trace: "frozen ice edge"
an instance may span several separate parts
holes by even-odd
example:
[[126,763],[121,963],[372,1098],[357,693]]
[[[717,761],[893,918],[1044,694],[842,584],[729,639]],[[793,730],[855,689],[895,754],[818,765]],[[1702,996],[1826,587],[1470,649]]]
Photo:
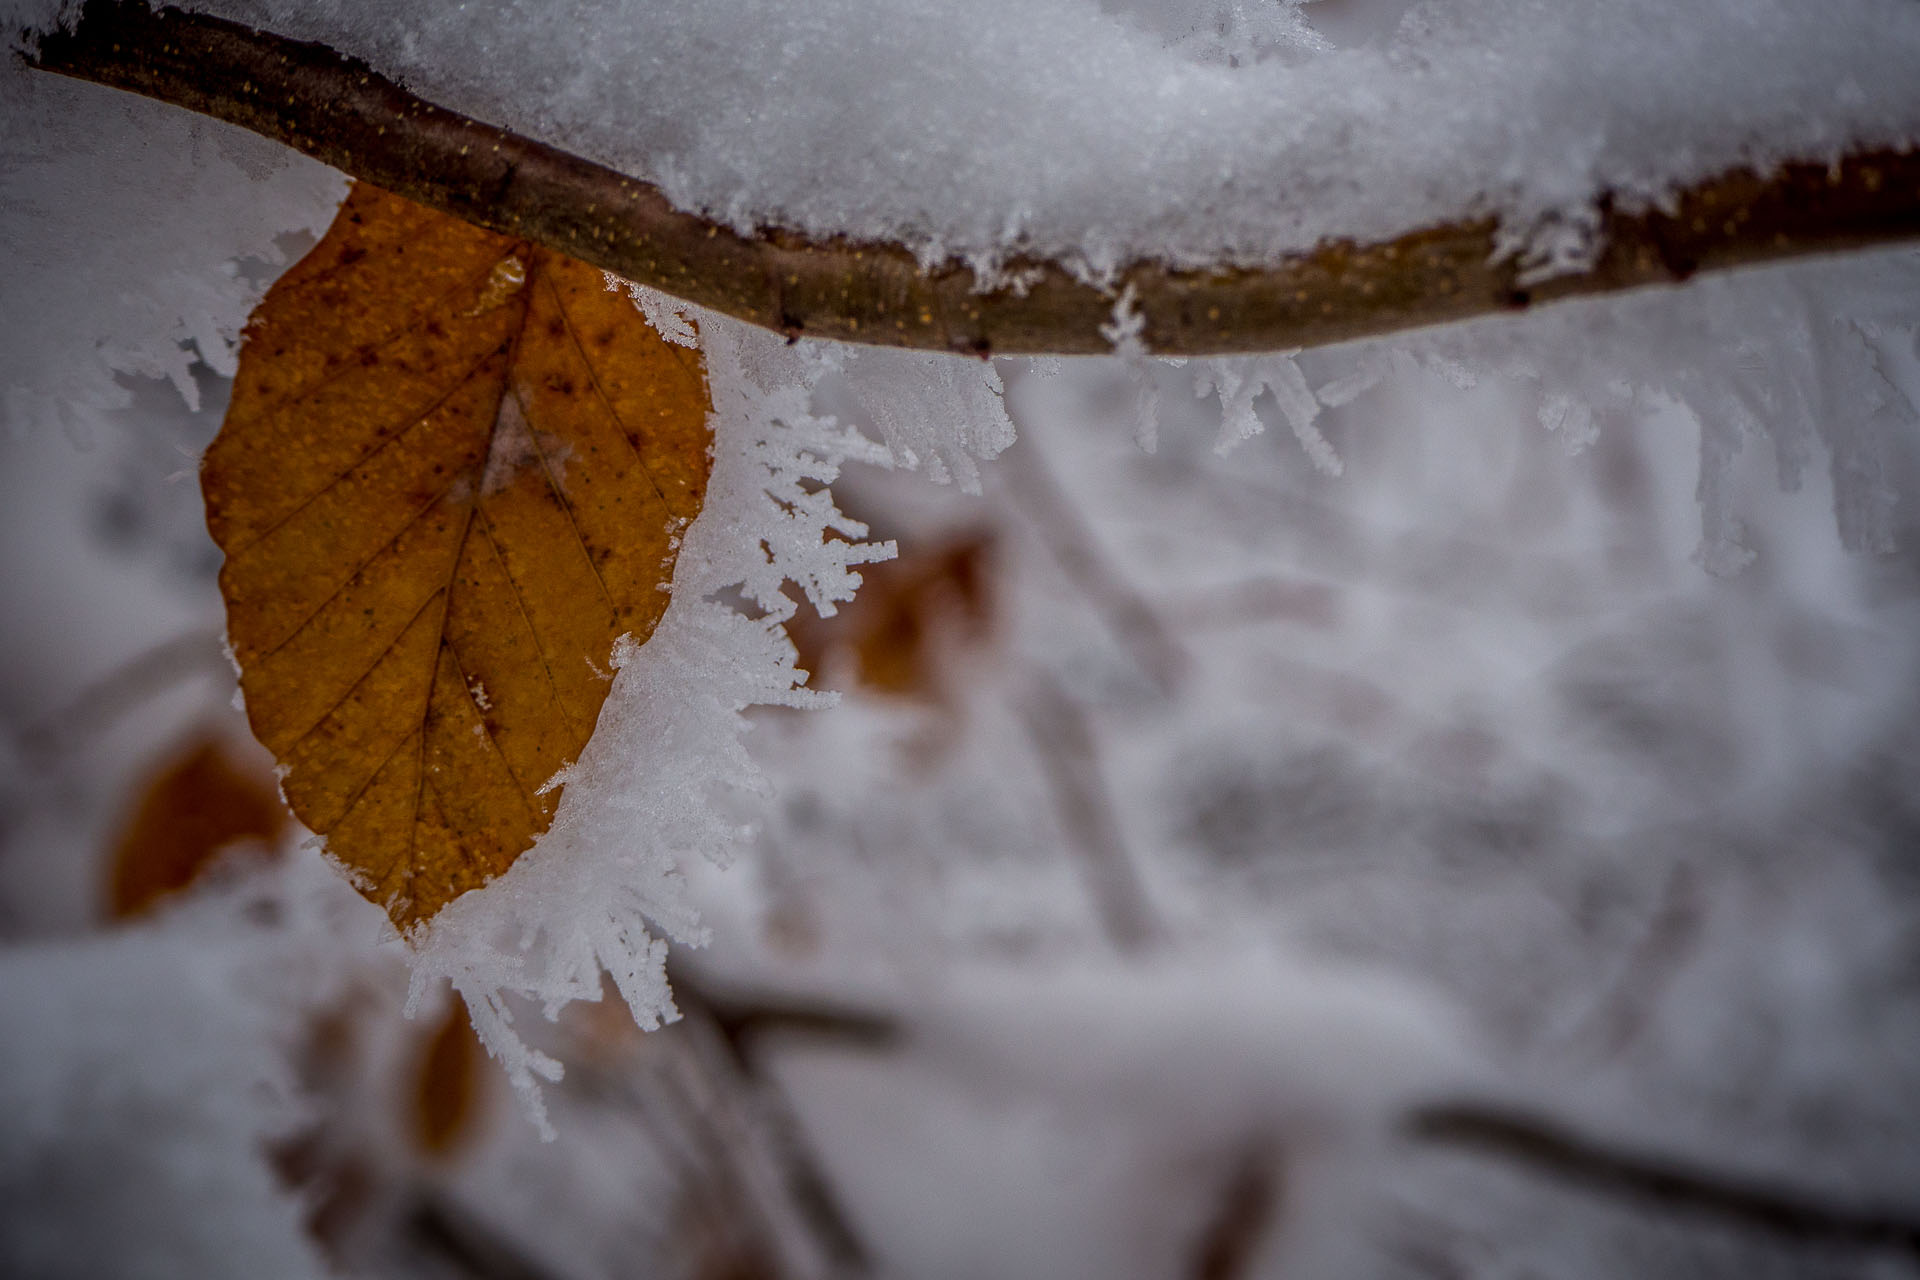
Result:
[[[713,394],[713,469],[703,510],[685,531],[668,610],[644,644],[624,637],[614,651],[615,681],[590,744],[555,780],[567,786],[550,831],[483,890],[461,896],[411,933],[409,1012],[421,1007],[444,978],[465,1000],[481,1042],[502,1065],[544,1137],[553,1137],[539,1085],[562,1078],[563,1064],[527,1044],[514,1028],[513,997],[539,1004],[550,1019],[573,1000],[598,1001],[610,975],[640,1028],[651,1030],[678,1017],[664,970],[668,942],[698,946],[708,940],[677,868],[700,856],[724,865],[745,830],[723,812],[717,795],[728,788],[765,795],[769,784],[744,747],[745,709],[753,705],[825,706],[833,696],[807,689],[782,625],[799,605],[783,589],[790,582],[824,615],[852,596],[859,582],[853,566],[891,557],[893,544],[866,541],[867,528],[837,511],[826,488],[848,459],[893,466],[901,453],[807,410],[812,387],[841,357],[812,343],[795,344],[726,318],[693,310]],[[754,618],[715,597],[732,593],[761,612]],[[1006,442],[989,438],[973,445],[984,456]]]

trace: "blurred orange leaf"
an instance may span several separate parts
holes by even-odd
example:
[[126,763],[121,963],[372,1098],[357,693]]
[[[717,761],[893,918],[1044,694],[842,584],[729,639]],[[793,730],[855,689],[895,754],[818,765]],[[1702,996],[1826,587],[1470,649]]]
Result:
[[484,1053],[463,1003],[454,1001],[431,1035],[425,1039],[415,1076],[412,1100],[413,1131],[422,1150],[439,1157],[449,1154],[468,1132],[477,1117],[480,1082],[478,1067]]
[[108,909],[113,917],[122,919],[145,913],[156,901],[189,885],[213,857],[238,842],[254,840],[272,847],[288,825],[285,809],[274,792],[271,777],[241,764],[218,738],[201,737],[179,750],[147,783],[131,817],[118,838],[113,854]]
[[863,568],[861,593],[832,618],[801,615],[788,624],[803,668],[818,674],[844,660],[859,683],[871,691],[938,702],[944,699],[943,664],[956,653],[981,641],[992,622],[991,540],[983,534],[968,534],[931,547],[905,551],[896,559]]
[[617,636],[646,640],[664,611],[681,530],[700,510],[710,466],[704,362],[695,351],[666,344],[598,270],[525,241],[493,234],[360,183],[321,242],[273,287],[249,323],[227,418],[202,465],[209,529],[227,557],[221,576],[230,638],[253,731],[282,763],[288,803],[403,930],[503,871],[549,826],[559,795],[539,789],[586,745],[609,687],[607,664]]

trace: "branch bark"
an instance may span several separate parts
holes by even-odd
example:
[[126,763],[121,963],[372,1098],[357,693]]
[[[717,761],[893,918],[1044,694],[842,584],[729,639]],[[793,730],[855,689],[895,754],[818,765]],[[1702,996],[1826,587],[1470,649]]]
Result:
[[1155,354],[1194,355],[1302,347],[1519,308],[1562,297],[1685,280],[1695,272],[1920,237],[1920,152],[1879,150],[1760,172],[1736,169],[1681,192],[1669,210],[1625,210],[1603,201],[1602,255],[1590,271],[1526,287],[1516,262],[1494,262],[1496,225],[1490,217],[1421,229],[1381,243],[1330,242],[1269,267],[1179,271],[1151,262],[1134,263],[1109,289],[1086,284],[1050,261],[1012,263],[1032,284],[1020,291],[990,288],[958,263],[925,270],[899,245],[816,239],[774,228],[750,237],[672,206],[653,186],[542,143],[448,111],[408,93],[361,62],[324,47],[137,0],[89,0],[73,28],[48,34],[23,55],[32,66],[158,98],[248,128],[386,189],[490,229],[528,238],[664,292],[789,335],[976,354],[1099,353],[1113,349],[1103,331],[1125,291],[1144,323],[1139,339]]

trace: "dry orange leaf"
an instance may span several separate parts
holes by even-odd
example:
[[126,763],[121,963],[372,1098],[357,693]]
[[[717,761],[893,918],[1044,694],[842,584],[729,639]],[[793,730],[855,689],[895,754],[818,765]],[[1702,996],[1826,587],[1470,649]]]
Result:
[[108,906],[111,916],[122,919],[142,914],[161,898],[188,886],[213,857],[238,842],[253,840],[272,847],[288,824],[284,810],[263,767],[247,768],[217,737],[203,736],[188,743],[147,783],[131,817],[119,835],[113,854]]
[[229,412],[201,467],[210,532],[227,557],[220,579],[251,727],[282,764],[287,802],[403,930],[503,871],[549,826],[559,795],[539,788],[586,745],[608,690],[610,650],[623,632],[644,642],[665,610],[680,531],[700,510],[710,466],[704,365],[696,352],[665,343],[597,269],[521,240],[493,234],[359,183],[322,241],[271,289],[248,324]]

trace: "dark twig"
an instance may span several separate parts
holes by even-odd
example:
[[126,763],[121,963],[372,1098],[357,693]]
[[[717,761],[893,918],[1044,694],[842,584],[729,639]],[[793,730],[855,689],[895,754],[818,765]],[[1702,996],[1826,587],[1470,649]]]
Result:
[[[681,1179],[674,1214],[683,1240],[727,1258],[754,1260],[743,1274],[804,1280],[859,1276],[868,1271],[865,1248],[833,1193],[775,1079],[768,1075],[709,1010],[695,976],[677,968],[673,978],[675,999],[682,1015],[674,1024],[632,1043],[631,1051],[612,1057],[573,1046],[562,1088],[631,1116],[645,1131],[651,1146]],[[833,1024],[826,1011],[813,1011],[808,1022]],[[744,1017],[758,1025],[750,1007]]]
[[1029,680],[1020,706],[1035,752],[1053,791],[1067,846],[1077,855],[1088,891],[1107,939],[1121,953],[1135,953],[1163,940],[1165,931],[1146,894],[1113,813],[1113,803],[1101,773],[1094,737],[1083,710],[1045,673],[1035,672]]
[[1850,1206],[1803,1189],[1793,1189],[1735,1173],[1599,1142],[1553,1119],[1490,1105],[1445,1102],[1417,1109],[1405,1120],[1403,1135],[1419,1142],[1469,1151],[1519,1166],[1532,1173],[1592,1193],[1664,1213],[1699,1218],[1804,1243],[1890,1249],[1920,1260],[1920,1210]]
[[1019,518],[1032,526],[1070,583],[1099,614],[1109,632],[1161,694],[1171,693],[1190,666],[1188,652],[1166,625],[1153,603],[1127,580],[1101,548],[1096,535],[1054,474],[1024,424],[1019,424],[1022,441],[1004,457],[995,475],[1007,486]]
[[478,1280],[555,1280],[555,1274],[539,1266],[512,1240],[488,1226],[484,1220],[445,1197],[425,1192],[405,1219],[404,1228],[410,1245],[460,1274]]
[[[683,971],[674,980],[675,1000],[684,1018],[677,1030],[688,1036],[710,1079],[731,1081],[733,1091],[749,1106],[760,1159],[778,1182],[778,1195],[772,1198],[804,1233],[832,1276],[865,1275],[871,1266],[867,1250],[778,1085],[762,1071],[737,1030],[743,1023],[767,1026],[775,1018],[755,1018],[750,1011],[737,1014],[733,1036]],[[848,1015],[836,1010],[811,1010],[801,1020],[818,1036],[831,1027],[845,1032],[854,1024]],[[864,1021],[866,1035],[876,1028],[892,1026],[889,1018],[868,1016]],[[795,1004],[786,1007],[790,1012],[803,1007]]]
[[[903,1033],[897,1021],[888,1016],[831,1002],[799,1000],[779,994],[716,993],[704,990],[700,998],[708,1016],[742,1062],[748,1060],[754,1042],[765,1036],[781,1035],[830,1041],[837,1047],[880,1052],[900,1047]],[[678,970],[674,980],[676,993],[688,990],[684,970]]]
[[1671,873],[1652,918],[1606,996],[1568,1036],[1573,1045],[1590,1045],[1598,1058],[1616,1056],[1638,1036],[1655,1009],[1661,991],[1671,981],[1701,933],[1706,910],[1693,869],[1683,862]]
[[1239,1153],[1219,1194],[1215,1212],[1196,1244],[1189,1273],[1195,1280],[1237,1280],[1249,1274],[1260,1244],[1271,1229],[1282,1191],[1282,1164],[1279,1152],[1266,1142],[1255,1142]]
[[1199,354],[1301,347],[1518,308],[1561,297],[1685,280],[1695,272],[1920,236],[1920,153],[1881,150],[1758,172],[1737,168],[1677,193],[1664,208],[1629,208],[1603,200],[1600,259],[1587,271],[1527,287],[1513,258],[1496,259],[1496,222],[1486,217],[1417,230],[1378,244],[1332,241],[1274,264],[1183,270],[1137,261],[1107,289],[1087,284],[1050,261],[1010,263],[1023,288],[984,290],[974,272],[955,262],[926,271],[904,247],[765,230],[751,237],[673,207],[655,187],[563,151],[437,107],[332,49],[137,0],[89,0],[73,29],[47,35],[25,55],[30,65],[172,102],[261,133],[367,181],[489,228],[532,240],[682,298],[788,334],[978,354],[1097,353],[1112,349],[1103,331],[1124,291],[1145,323],[1140,340],[1154,353]]

